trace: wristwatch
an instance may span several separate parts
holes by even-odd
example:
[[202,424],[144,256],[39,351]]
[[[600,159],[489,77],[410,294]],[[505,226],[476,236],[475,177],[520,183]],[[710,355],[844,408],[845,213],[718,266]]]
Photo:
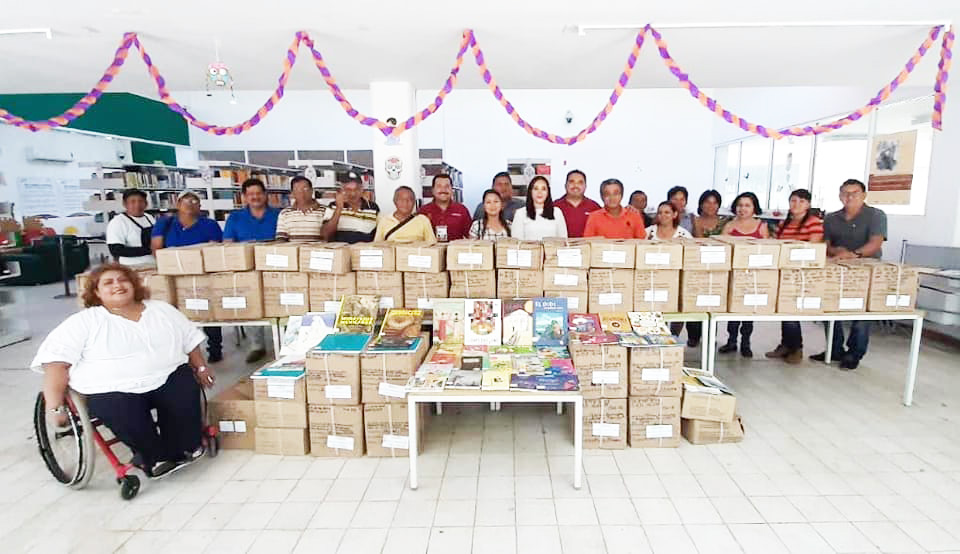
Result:
[[49,412],[55,414],[66,414],[67,412],[66,408],[63,404],[54,408],[49,409]]

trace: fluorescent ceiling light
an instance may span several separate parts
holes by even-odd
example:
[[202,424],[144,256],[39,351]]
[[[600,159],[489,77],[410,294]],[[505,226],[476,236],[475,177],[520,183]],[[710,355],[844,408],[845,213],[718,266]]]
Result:
[[48,40],[52,39],[52,28],[24,28],[22,29],[0,29],[0,35],[9,35],[32,34],[44,34]]

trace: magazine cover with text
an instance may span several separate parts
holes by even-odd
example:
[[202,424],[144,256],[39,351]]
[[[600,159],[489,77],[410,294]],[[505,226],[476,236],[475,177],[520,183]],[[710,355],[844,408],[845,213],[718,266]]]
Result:
[[419,344],[423,318],[423,311],[419,309],[390,309],[385,316],[379,334],[369,345],[368,351],[375,352],[406,352],[415,351]]
[[568,314],[566,297],[543,297],[534,299],[534,343],[538,346],[559,346],[567,344],[567,322]]
[[372,295],[343,295],[341,306],[336,322],[336,326],[339,333],[374,334],[375,324],[379,310],[379,297]]

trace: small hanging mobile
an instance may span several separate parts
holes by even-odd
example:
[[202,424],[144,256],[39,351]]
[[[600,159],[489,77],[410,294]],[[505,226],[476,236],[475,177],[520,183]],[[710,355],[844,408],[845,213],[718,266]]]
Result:
[[208,97],[213,95],[212,90],[221,90],[228,89],[230,93],[230,103],[236,104],[237,102],[233,87],[234,83],[229,67],[220,60],[220,41],[216,39],[215,48],[216,61],[208,65],[206,77],[205,81],[206,93]]

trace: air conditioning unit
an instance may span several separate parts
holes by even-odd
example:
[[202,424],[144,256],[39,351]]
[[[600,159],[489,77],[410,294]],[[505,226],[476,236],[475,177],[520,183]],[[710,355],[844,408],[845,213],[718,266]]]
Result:
[[26,149],[26,157],[28,161],[55,163],[69,163],[74,161],[74,156],[73,152],[66,148],[56,145],[48,145],[39,147],[30,147]]

